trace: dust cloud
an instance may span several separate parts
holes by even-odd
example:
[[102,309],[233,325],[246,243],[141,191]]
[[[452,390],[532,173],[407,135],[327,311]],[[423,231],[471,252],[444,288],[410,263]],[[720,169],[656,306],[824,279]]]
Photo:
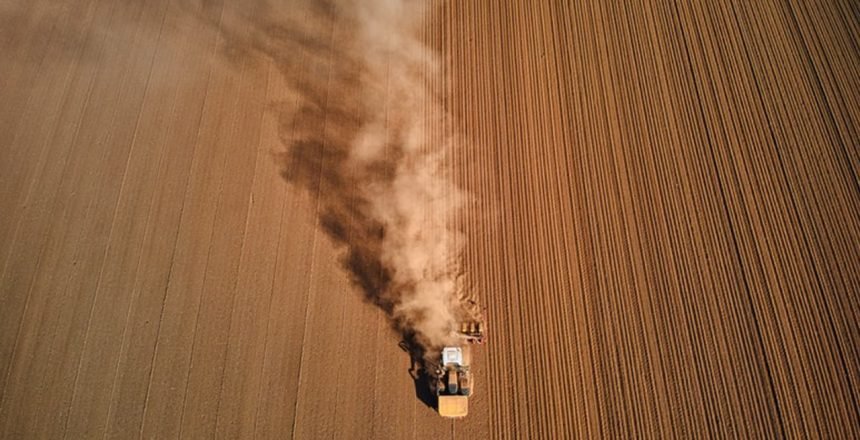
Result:
[[454,223],[457,213],[467,208],[472,197],[456,186],[449,171],[449,154],[457,141],[440,96],[434,95],[430,83],[440,77],[440,65],[436,51],[422,43],[420,36],[428,10],[425,2],[398,0],[377,0],[357,2],[300,1],[301,12],[290,17],[271,16],[253,26],[258,34],[229,36],[234,47],[226,52],[241,61],[242,49],[258,51],[273,59],[292,94],[290,99],[275,106],[280,119],[279,133],[285,149],[277,154],[284,179],[317,197],[319,223],[342,251],[342,265],[369,301],[385,311],[415,357],[431,359],[441,346],[452,343],[453,332],[461,319],[474,318],[474,302],[465,300],[461,255],[464,238]]
[[349,162],[353,167],[356,186],[368,202],[366,217],[382,225],[378,257],[389,279],[384,296],[391,304],[392,315],[405,331],[414,333],[417,341],[426,347],[436,347],[451,343],[450,338],[463,312],[459,299],[460,256],[463,240],[453,223],[457,211],[463,209],[468,196],[456,186],[445,168],[446,152],[450,151],[454,139],[442,133],[430,133],[449,126],[439,98],[430,93],[429,81],[440,74],[437,56],[414,35],[425,12],[417,3],[398,0],[379,0],[362,3],[357,12],[366,81],[386,84],[387,94],[365,93],[363,99],[368,118],[353,142]]

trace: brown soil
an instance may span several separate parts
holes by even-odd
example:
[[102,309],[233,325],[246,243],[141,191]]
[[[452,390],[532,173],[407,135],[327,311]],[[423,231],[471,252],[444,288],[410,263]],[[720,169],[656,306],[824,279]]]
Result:
[[[454,130],[463,134],[447,165],[459,184],[475,195],[474,207],[457,218],[466,235],[466,278],[488,317],[489,341],[475,352],[476,391],[468,418],[456,422],[439,418],[410,374],[411,362],[389,320],[344,267],[344,243],[319,216],[326,199],[342,189],[323,178],[318,186],[296,184],[273,153],[284,152],[292,131],[330,133],[340,79],[352,68],[337,52],[353,40],[334,3],[307,7],[259,1],[108,0],[8,0],[0,11],[0,438],[183,437],[341,438],[812,437],[860,438],[860,45],[860,13],[852,1],[671,2],[644,0],[617,7],[604,2],[440,1],[421,24],[421,38],[440,53],[443,68],[432,84],[456,126],[437,126],[432,137]],[[325,103],[314,112],[297,111],[298,102],[310,99]]]

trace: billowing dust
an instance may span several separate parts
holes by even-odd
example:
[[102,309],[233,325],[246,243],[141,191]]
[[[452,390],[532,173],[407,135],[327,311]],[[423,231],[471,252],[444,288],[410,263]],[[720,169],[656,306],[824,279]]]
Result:
[[477,305],[464,287],[461,257],[464,238],[455,225],[456,215],[469,205],[471,197],[456,185],[450,174],[449,154],[457,141],[440,96],[434,96],[429,85],[440,77],[440,65],[436,52],[420,41],[426,12],[424,2],[397,0],[377,0],[356,2],[307,2],[300,20],[272,17],[269,22],[257,23],[258,35],[233,36],[233,40],[273,58],[294,97],[275,106],[280,118],[280,135],[286,150],[277,155],[285,179],[318,197],[317,217],[327,233],[342,249],[342,264],[369,301],[385,311],[413,354],[428,359],[436,355],[440,347],[453,342],[453,331],[461,320],[477,317]]

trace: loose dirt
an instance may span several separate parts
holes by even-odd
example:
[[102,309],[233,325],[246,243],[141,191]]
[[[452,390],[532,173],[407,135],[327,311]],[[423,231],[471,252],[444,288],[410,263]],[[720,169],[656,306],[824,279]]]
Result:
[[[384,303],[367,294],[387,279],[370,277],[345,260],[360,228],[336,228],[362,211],[348,211],[333,224],[326,208],[346,208],[363,193],[338,178],[331,154],[353,124],[377,120],[350,107],[352,91],[376,96],[385,122],[403,119],[403,96],[378,81],[356,88],[355,23],[346,1],[8,0],[0,6],[0,438],[408,438],[781,437],[860,438],[860,151],[860,20],[851,1],[672,2],[643,0],[615,6],[603,2],[437,1],[410,28],[428,60],[417,59],[428,93],[413,110],[432,121],[421,134],[426,150],[442,156],[450,196],[459,187],[470,196],[455,218],[466,294],[485,308],[489,342],[474,353],[475,392],[467,419],[440,419],[410,372],[413,363]],[[396,82],[401,53],[375,63],[377,77]],[[296,138],[319,141],[295,151]]]

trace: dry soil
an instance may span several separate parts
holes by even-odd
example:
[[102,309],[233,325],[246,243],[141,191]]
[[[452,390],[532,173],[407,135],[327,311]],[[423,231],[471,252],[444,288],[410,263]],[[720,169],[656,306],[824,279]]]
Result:
[[334,1],[311,5],[243,0],[2,0],[0,12],[0,437],[5,438],[368,438],[823,437],[860,438],[860,10],[856,1],[439,1],[420,24],[418,34],[441,58],[441,71],[430,84],[454,118],[429,134],[462,133],[446,166],[475,197],[474,207],[457,218],[467,237],[464,260],[469,284],[486,309],[489,343],[477,350],[474,368],[477,384],[468,419],[444,420],[422,401],[408,370],[411,363],[383,312],[365,301],[341,265],[342,250],[319,225],[318,201],[333,189],[321,184],[314,192],[285,182],[273,154],[285,150],[284,134],[294,130],[326,130],[325,120],[297,116],[297,87],[351,68],[335,55],[350,38]]

